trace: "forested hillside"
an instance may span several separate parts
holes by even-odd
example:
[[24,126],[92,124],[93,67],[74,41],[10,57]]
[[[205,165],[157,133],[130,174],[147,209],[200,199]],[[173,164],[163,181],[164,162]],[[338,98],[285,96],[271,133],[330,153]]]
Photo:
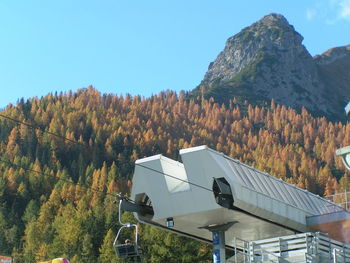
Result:
[[[0,254],[15,256],[17,262],[34,262],[61,256],[65,256],[73,262],[119,262],[112,249],[112,243],[118,228],[118,211],[114,196],[118,192],[129,193],[135,159],[160,153],[177,160],[179,149],[204,144],[291,183],[321,195],[328,195],[350,187],[349,174],[345,173],[342,161],[333,154],[336,148],[350,144],[350,124],[328,122],[325,118],[313,118],[305,109],[299,114],[294,110],[272,103],[267,107],[252,107],[248,102],[238,105],[233,98],[228,106],[216,104],[213,100],[196,99],[199,103],[187,99],[186,94],[169,91],[147,98],[101,94],[93,87],[66,94],[51,94],[41,99],[35,98],[20,102],[15,106],[9,106],[0,114],[40,128],[34,129],[0,116]],[[142,225],[141,235],[148,262],[206,262],[211,259],[209,246]],[[50,132],[65,137],[77,143],[54,136]],[[132,215],[124,214],[130,219]]]

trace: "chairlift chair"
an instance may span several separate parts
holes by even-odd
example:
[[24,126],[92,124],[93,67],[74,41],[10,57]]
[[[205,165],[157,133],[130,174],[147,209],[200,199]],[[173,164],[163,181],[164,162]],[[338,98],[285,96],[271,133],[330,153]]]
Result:
[[[143,261],[143,254],[138,242],[138,226],[135,224],[127,223],[123,223],[121,220],[121,214],[123,203],[124,202],[129,202],[125,199],[127,198],[121,197],[119,195],[119,221],[122,226],[121,226],[113,243],[113,246],[117,256],[123,259],[127,262],[142,263]],[[135,236],[133,241],[132,241],[128,239],[124,241],[121,241],[122,231],[128,229],[129,228],[135,228]]]

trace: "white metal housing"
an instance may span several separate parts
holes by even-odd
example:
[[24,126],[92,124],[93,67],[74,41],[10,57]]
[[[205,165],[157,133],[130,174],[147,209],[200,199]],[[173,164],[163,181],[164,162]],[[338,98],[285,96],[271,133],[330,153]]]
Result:
[[[167,219],[174,221],[174,227],[170,230],[199,239],[211,241],[211,233],[205,228],[209,226],[233,223],[226,235],[226,245],[233,246],[232,238],[237,237],[248,241],[293,234],[308,231],[306,217],[337,211],[342,209],[333,203],[309,192],[271,176],[204,146],[179,150],[183,164],[161,155],[157,155],[141,159],[136,161],[131,198],[141,204],[152,205],[155,215],[134,213],[139,221],[161,227],[166,227]],[[213,190],[214,178],[227,182],[232,193],[233,201],[233,208],[229,209],[218,204]]]

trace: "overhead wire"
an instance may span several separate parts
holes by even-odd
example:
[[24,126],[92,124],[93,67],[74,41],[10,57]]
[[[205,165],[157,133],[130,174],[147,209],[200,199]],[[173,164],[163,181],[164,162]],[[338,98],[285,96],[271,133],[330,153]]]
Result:
[[[28,127],[32,129],[40,130],[42,132],[73,143],[86,147],[88,146],[86,145],[68,138],[63,136],[43,129],[38,125],[30,124],[11,117],[5,115],[0,113],[0,117],[11,121],[14,122],[19,125],[23,125]],[[15,164],[13,162],[7,161],[0,159],[0,162],[4,163],[8,165],[16,167],[21,168],[27,171],[52,177],[52,176],[26,167]],[[85,188],[91,189],[93,191],[103,193],[105,192],[98,190],[91,187],[86,186],[79,183],[74,183],[69,180],[67,180],[63,178],[59,178],[55,177],[56,179],[67,182],[68,183],[81,186]]]
[[60,181],[66,182],[73,185],[77,185],[82,187],[93,191],[98,193],[103,194],[110,195],[115,197],[116,196],[110,193],[106,192],[105,192],[95,188],[87,186],[83,184],[79,183],[75,183],[67,179],[58,177],[56,176],[52,176],[49,174],[39,171],[16,164],[12,162],[1,159],[0,158],[0,162],[1,162],[8,165],[8,166],[20,168],[28,172],[31,172],[46,176],[51,177]]
[[[58,177],[56,176],[51,176],[50,174],[44,173],[40,171],[37,171],[33,169],[21,166],[21,165],[14,164],[13,162],[7,161],[0,159],[0,162],[7,164],[8,166],[20,168],[28,172],[33,172],[38,174],[41,175],[47,176],[53,178],[58,180],[56,181],[62,181],[70,184],[75,186],[79,186],[96,193],[100,195],[105,195],[110,196],[115,198],[119,198],[117,194],[106,192],[100,190],[80,183],[75,183],[67,179]],[[112,224],[111,228],[117,225],[119,223],[117,222],[113,223]],[[17,194],[13,194],[16,196],[15,198],[19,195]]]
[[160,171],[146,166],[144,165],[139,164],[135,164],[135,166],[139,166],[143,168],[148,169],[152,171],[166,176],[180,181],[185,183],[189,183],[187,184],[195,186],[197,187],[208,191],[213,192],[213,190],[211,189],[198,184],[185,180],[171,175]]
[[[11,117],[5,115],[0,113],[0,117],[15,122],[15,123],[24,125],[32,129],[37,129],[44,133],[54,136],[63,140],[65,140],[78,145],[83,146],[88,149],[92,148],[91,147],[91,146],[76,141],[68,138],[64,136],[43,129],[43,128],[36,124],[30,124]],[[153,168],[144,165],[138,164],[134,164],[141,167],[163,175],[168,177],[188,184],[205,190],[208,191],[213,192],[213,190],[204,186],[191,182],[163,172]],[[87,188],[92,189],[91,187],[85,186],[83,187]],[[26,168],[24,167],[20,167],[24,169]],[[75,183],[71,182],[69,182],[73,184]],[[35,171],[33,172],[37,172],[39,171]],[[1,159],[0,161],[3,162]],[[81,183],[80,186],[82,186]],[[135,200],[130,200],[133,201]]]
[[[18,124],[21,124],[33,129],[37,129],[44,133],[54,136],[63,140],[65,140],[78,145],[83,146],[89,149],[92,147],[90,146],[76,141],[68,138],[66,137],[47,130],[43,130],[39,125],[30,124],[11,117],[5,115],[0,113],[0,117],[2,117],[6,119],[14,122]],[[138,164],[134,164],[141,167],[163,175],[168,177],[188,184],[208,191],[213,192],[213,190],[204,186],[179,178],[174,176],[144,165]]]
[[[32,129],[37,129],[44,133],[51,135],[56,137],[87,148],[92,148],[87,145],[68,138],[64,136],[45,130],[43,130],[40,126],[27,123],[7,116],[0,113],[0,117],[2,117],[6,119],[14,122],[19,125],[21,124],[26,126]],[[206,187],[174,176],[163,172],[156,169],[139,164],[134,164],[143,168],[168,177],[188,184],[210,192],[214,192],[213,190]],[[118,198],[118,194],[114,194],[102,191],[98,189],[79,183],[75,183],[67,179],[55,177],[54,178],[60,181],[63,181],[73,185],[77,185],[90,190],[99,194],[102,195],[102,194]],[[1,160],[0,158],[0,162],[4,163],[8,165],[18,167],[23,169],[29,172],[33,172],[39,174],[52,177],[51,175],[38,171],[15,164],[9,161]],[[129,201],[136,203],[134,199],[128,198]]]
[[46,133],[50,135],[54,136],[67,141],[87,147],[88,146],[84,144],[73,140],[61,135],[51,132],[47,130],[45,130],[38,125],[35,125],[24,122],[13,118],[2,114],[0,112],[0,117],[4,118],[5,119],[12,121],[18,124],[21,124],[33,129],[37,129],[44,133]]
[[[45,130],[42,129],[39,125],[35,125],[24,122],[8,116],[4,115],[0,113],[0,117],[2,117],[6,119],[14,122],[20,125],[20,124],[24,125],[33,129],[38,129],[42,132],[59,138],[63,140],[66,140],[72,143],[74,143],[87,148],[91,148],[91,147],[82,143],[73,140],[61,135]],[[213,192],[213,190],[201,185],[185,180],[152,168],[139,164],[135,164],[135,166],[137,165],[144,168],[171,178],[188,184],[208,191]],[[41,172],[35,170],[20,166],[8,161],[5,161],[0,159],[0,162],[6,163],[9,165],[16,166],[24,169],[25,170],[37,173],[40,173],[44,175],[46,175]],[[67,182],[85,187],[86,188],[93,189],[93,188],[76,183],[74,183],[68,180],[66,180]],[[102,191],[99,192],[106,194]],[[60,180],[63,178],[57,178]],[[130,200],[133,201],[135,200]]]
[[[79,183],[75,183],[67,179],[61,178],[54,176],[49,175],[39,171],[19,165],[16,164],[12,162],[1,159],[0,158],[0,162],[4,163],[10,166],[21,168],[29,172],[33,172],[39,174],[52,177],[58,180],[59,181],[63,181],[73,185],[77,185],[83,187],[83,188],[92,190],[94,192],[101,194],[111,195],[111,196],[115,197],[115,195],[111,193],[105,192],[95,188]],[[89,146],[79,142],[73,140],[61,135],[45,130],[44,130],[38,125],[30,124],[11,117],[5,115],[0,113],[0,117],[11,121],[16,123],[18,125],[24,125],[32,129],[40,130],[42,132],[56,137],[60,139],[65,140],[78,145],[88,148]]]

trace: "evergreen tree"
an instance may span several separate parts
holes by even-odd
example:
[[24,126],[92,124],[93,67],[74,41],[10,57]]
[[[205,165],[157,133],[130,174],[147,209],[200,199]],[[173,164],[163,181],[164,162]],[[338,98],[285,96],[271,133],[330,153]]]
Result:
[[[111,242],[108,229],[117,230],[117,208],[109,194],[120,192],[129,193],[135,160],[142,157],[162,153],[175,159],[179,158],[178,149],[205,144],[268,173],[321,195],[328,195],[349,189],[349,171],[345,170],[341,160],[333,155],[336,148],[350,144],[350,124],[332,123],[323,118],[313,118],[305,109],[300,113],[272,102],[268,107],[253,106],[236,100],[230,101],[229,105],[219,105],[212,99],[186,100],[185,94],[168,91],[147,98],[101,94],[92,87],[74,92],[50,94],[40,99],[34,98],[6,108],[3,114],[41,128],[34,129],[0,118],[0,138],[1,160],[13,161],[15,165],[0,163],[0,252],[8,254],[13,253],[19,261],[26,262],[64,256],[69,257],[72,262],[85,262],[97,259],[104,263],[101,253],[102,245]],[[208,251],[207,246],[144,226],[141,237],[151,263],[175,259],[179,262],[205,262]],[[48,131],[79,141],[78,145],[42,131]],[[110,250],[107,259],[113,261]],[[92,187],[102,192],[93,191]],[[78,182],[79,186],[71,185]]]
[[117,263],[122,262],[121,260],[117,258],[116,254],[113,247],[113,243],[115,238],[115,235],[112,229],[109,229],[105,237],[99,250],[100,254],[98,260],[99,263]]

